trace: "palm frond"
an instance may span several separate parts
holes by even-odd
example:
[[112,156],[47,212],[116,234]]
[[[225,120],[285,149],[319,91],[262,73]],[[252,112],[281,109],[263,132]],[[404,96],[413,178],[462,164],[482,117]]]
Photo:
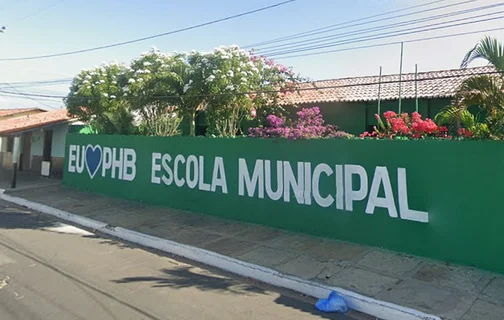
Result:
[[457,125],[462,123],[463,117],[467,121],[469,121],[471,116],[470,112],[464,107],[454,106],[450,105],[443,108],[434,118],[438,125]]
[[465,68],[472,62],[477,59],[483,59],[487,60],[489,64],[494,66],[498,71],[504,72],[504,45],[500,43],[497,39],[493,38],[487,36],[479,41],[466,55],[463,60],[461,64],[461,68]]
[[478,106],[483,109],[488,110],[495,108],[504,108],[504,80],[499,77],[487,75],[483,75],[470,78],[463,82],[455,95],[456,99],[458,100],[467,107],[474,106]]

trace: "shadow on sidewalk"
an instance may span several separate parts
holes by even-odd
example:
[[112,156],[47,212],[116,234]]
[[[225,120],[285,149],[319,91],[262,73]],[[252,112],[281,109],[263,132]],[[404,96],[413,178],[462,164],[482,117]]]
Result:
[[[224,293],[228,293],[241,295],[262,294],[266,295],[275,294],[273,291],[268,291],[267,285],[261,284],[243,283],[243,281],[249,282],[252,280],[243,280],[242,283],[225,276],[215,276],[208,271],[203,269],[190,266],[180,266],[169,269],[164,269],[160,270],[161,274],[157,277],[151,276],[147,276],[129,277],[112,281],[112,282],[121,284],[135,282],[151,282],[153,288],[159,288],[168,287],[178,289],[194,287],[202,291],[219,291]],[[288,307],[313,315],[318,316],[322,319],[347,320],[354,319],[348,315],[330,314],[320,312],[316,310],[314,306],[315,300],[307,297],[301,297],[297,298],[281,293],[274,301],[278,304]],[[277,287],[274,291],[278,291]],[[296,293],[291,294],[296,296]]]
[[21,208],[9,207],[4,207],[0,204],[0,229],[42,229],[46,228],[55,227],[60,224],[56,221],[35,213],[25,210]]

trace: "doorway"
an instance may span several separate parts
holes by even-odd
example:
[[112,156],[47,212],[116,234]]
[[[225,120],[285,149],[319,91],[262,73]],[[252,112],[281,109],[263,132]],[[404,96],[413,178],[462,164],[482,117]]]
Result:
[[23,134],[23,148],[20,157],[21,157],[19,170],[21,171],[25,171],[30,169],[31,157],[31,144],[32,132]]
[[51,130],[44,130],[44,135],[43,154],[43,161],[51,161],[52,147],[52,141],[53,131]]

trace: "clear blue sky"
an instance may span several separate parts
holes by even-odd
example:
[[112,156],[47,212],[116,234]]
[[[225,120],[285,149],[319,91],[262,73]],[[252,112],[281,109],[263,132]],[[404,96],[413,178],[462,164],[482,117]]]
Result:
[[[0,35],[0,58],[48,54],[92,47],[168,31],[235,14],[280,2],[280,0],[233,1],[229,0],[208,0],[179,1],[146,0],[142,1],[124,0],[66,0],[47,10],[28,18],[23,18],[62,0],[0,0],[0,25],[7,25],[7,32]],[[164,51],[210,50],[217,46],[234,44],[246,45],[376,14],[432,1],[408,0],[298,0],[292,3],[267,11],[191,31],[121,47],[71,56],[32,61],[0,62],[0,82],[9,82],[54,79],[71,77],[83,68],[89,68],[106,61],[114,60],[127,62],[153,45]],[[399,68],[399,46],[392,46],[335,53],[317,56],[279,60],[284,64],[293,66],[302,75],[313,79],[332,78],[376,74],[381,64],[385,73],[397,73]],[[405,45],[404,69],[408,72],[413,71],[415,62],[419,64],[420,71],[452,68],[457,67],[465,53],[483,34],[445,40],[437,40]],[[504,20],[497,20],[493,22],[451,29],[441,32],[433,32],[356,44],[352,46],[411,39],[429,36],[497,27],[504,27]],[[3,95],[0,99],[0,108],[26,106],[39,106],[33,100],[7,98]],[[471,3],[447,10],[427,13],[423,16],[481,6],[503,1],[491,0],[477,0]],[[30,92],[66,94],[68,85],[21,89]],[[48,100],[48,104],[54,107],[61,106],[61,101]],[[489,34],[504,39],[504,31]],[[456,3],[462,0],[446,0],[443,4]],[[401,20],[388,21],[385,17],[381,24],[396,22]]]

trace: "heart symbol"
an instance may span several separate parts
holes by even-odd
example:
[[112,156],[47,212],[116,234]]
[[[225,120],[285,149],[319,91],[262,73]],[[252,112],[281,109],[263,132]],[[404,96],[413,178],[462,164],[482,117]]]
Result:
[[90,145],[87,145],[85,155],[86,163],[86,167],[88,172],[91,179],[93,179],[93,178],[97,172],[101,164],[102,160],[102,150],[100,146],[98,145],[94,146]]

